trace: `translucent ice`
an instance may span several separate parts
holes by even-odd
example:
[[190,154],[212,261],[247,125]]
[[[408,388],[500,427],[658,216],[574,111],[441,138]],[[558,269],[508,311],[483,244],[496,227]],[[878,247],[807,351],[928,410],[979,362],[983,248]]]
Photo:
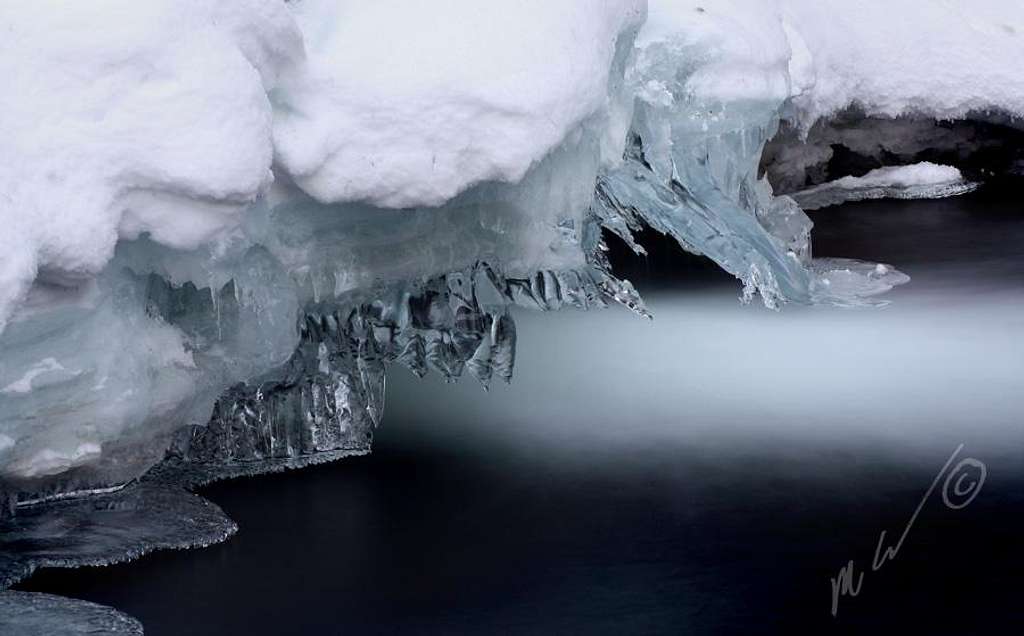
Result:
[[[652,8],[651,22],[640,35],[637,59],[627,79],[637,95],[629,143],[621,165],[604,170],[598,184],[598,215],[617,233],[631,243],[630,230],[644,223],[677,239],[687,250],[708,256],[744,282],[744,301],[759,293],[766,306],[776,308],[785,301],[858,304],[892,286],[881,284],[828,285],[822,275],[832,269],[826,264],[813,265],[810,244],[811,222],[791,198],[773,196],[771,185],[758,172],[765,143],[776,133],[789,88],[784,30],[764,4],[758,11],[768,11],[761,33],[736,32],[715,11],[691,6],[688,13],[664,7]],[[708,28],[693,30],[691,23],[708,21]],[[859,268],[847,269],[847,277],[859,277]]]

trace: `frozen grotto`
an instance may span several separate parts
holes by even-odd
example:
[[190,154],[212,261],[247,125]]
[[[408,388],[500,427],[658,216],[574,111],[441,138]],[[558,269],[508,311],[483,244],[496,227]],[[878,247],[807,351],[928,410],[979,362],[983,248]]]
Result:
[[[741,299],[777,309],[788,303],[860,306],[886,303],[879,295],[908,280],[895,265],[813,257],[812,224],[803,211],[861,198],[955,196],[997,171],[1024,172],[1024,156],[992,132],[1024,138],[1024,75],[1014,68],[1024,51],[1024,4],[995,0],[954,5],[917,0],[845,3],[834,0],[613,0],[419,3],[334,0],[101,0],[0,2],[0,73],[8,80],[0,104],[0,585],[7,588],[39,567],[113,563],[158,548],[206,545],[232,535],[235,523],[188,489],[214,480],[286,469],[370,452],[374,429],[386,418],[384,368],[396,362],[416,374],[471,375],[483,385],[512,378],[517,340],[512,305],[544,310],[617,304],[650,318],[638,291],[609,268],[604,240],[622,241],[643,254],[633,234],[649,226],[736,276]],[[134,620],[93,605],[5,591],[0,607],[21,608],[2,620],[32,621],[36,605],[105,624],[114,633],[137,633]],[[923,30],[935,36],[909,56],[898,47]],[[47,522],[55,515],[76,519],[79,531],[69,535]]]

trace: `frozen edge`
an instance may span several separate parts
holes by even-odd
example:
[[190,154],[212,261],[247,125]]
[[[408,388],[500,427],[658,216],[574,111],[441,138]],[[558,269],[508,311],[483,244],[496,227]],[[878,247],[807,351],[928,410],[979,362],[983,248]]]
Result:
[[277,458],[255,462],[237,462],[221,465],[210,463],[193,464],[170,459],[154,467],[151,471],[156,479],[179,485],[189,490],[201,488],[214,483],[236,479],[278,474],[338,461],[351,457],[367,456],[373,451],[368,448],[338,449],[299,457]]
[[[136,537],[132,545],[110,546],[91,555],[73,555],[68,553],[78,545],[73,543],[63,551],[46,547],[52,538],[41,535],[55,507],[42,508],[39,515],[22,514],[0,526],[0,546],[13,542],[18,548],[33,547],[32,542],[40,542],[35,548],[39,553],[16,552],[5,546],[0,559],[0,588],[7,588],[27,578],[38,569],[50,567],[59,568],[95,567],[128,562],[158,550],[181,550],[207,546],[222,542],[236,533],[239,527],[217,505],[205,498],[175,486],[138,482],[116,493],[55,504],[61,506],[61,518],[77,520],[85,527],[74,535],[75,542],[87,539],[90,528],[99,534],[108,529],[103,512],[113,511],[123,513],[134,504],[132,511],[142,518],[142,523],[132,526],[132,530],[153,530],[152,536]],[[123,528],[123,515],[110,527]],[[166,514],[162,518],[157,514],[166,503],[174,504],[163,509]],[[64,536],[57,527],[58,538]]]
[[0,632],[25,636],[68,636],[86,634],[101,634],[135,636],[142,636],[144,632],[142,624],[135,618],[108,606],[87,601],[48,594],[14,591],[2,591],[0,595]]
[[843,187],[834,181],[788,195],[792,197],[804,211],[815,210],[863,200],[892,199],[914,200],[919,199],[939,199],[963,195],[977,190],[981,184],[977,182],[951,182],[936,184],[918,184],[906,186],[896,185],[879,185],[860,187]]
[[[76,556],[72,552],[79,544],[67,544],[64,554],[32,554],[32,546],[26,551],[22,541],[16,550],[3,550],[0,560],[0,590],[12,586],[43,566],[68,568],[109,565],[130,561],[158,550],[199,548],[222,542],[237,532],[238,526],[216,504],[190,491],[218,481],[282,472],[370,454],[370,440],[366,446],[347,447],[294,456],[222,463],[210,461],[185,461],[170,454],[138,480],[105,488],[86,489],[14,503],[18,514],[0,523],[0,546],[7,542],[18,543],[21,536],[39,541],[39,534],[31,532],[56,514],[65,519],[80,515],[87,531],[74,534],[74,541],[89,541],[88,528],[103,528],[103,511],[130,508],[144,518],[139,526],[140,532],[152,531],[150,536],[128,537],[135,545],[111,545],[100,556]],[[599,247],[588,266],[556,273],[543,270],[528,278],[504,278],[504,299],[508,306],[516,305],[543,311],[569,306],[580,308],[604,307],[609,300],[621,304],[640,316],[651,318],[641,298],[628,280],[619,280],[611,273]],[[173,516],[169,519],[156,518],[157,526],[145,524],[153,521],[150,508],[164,504],[167,497],[178,498],[174,503],[192,506],[198,514]],[[206,524],[205,528],[174,526],[182,517],[195,518]]]
[[[226,465],[197,464],[193,465],[172,461],[161,463],[138,481],[122,485],[107,493],[83,492],[76,498],[25,506],[21,514],[0,526],[0,547],[8,541],[19,542],[19,536],[31,533],[33,539],[38,540],[30,512],[37,510],[36,518],[46,521],[56,511],[63,517],[73,517],[77,511],[85,509],[84,521],[92,527],[102,528],[102,513],[109,510],[120,510],[125,501],[138,495],[144,503],[135,510],[142,516],[150,518],[146,504],[160,505],[167,502],[162,497],[182,497],[172,502],[192,506],[185,516],[190,520],[197,519],[206,528],[161,526],[163,532],[137,539],[138,545],[118,548],[114,546],[102,556],[50,556],[19,558],[20,554],[12,550],[4,550],[4,558],[0,558],[0,591],[26,579],[40,568],[98,567],[133,561],[158,550],[184,550],[207,547],[225,541],[238,531],[238,525],[212,501],[191,491],[216,482],[245,477],[279,473],[337,461],[347,457],[370,455],[370,449],[361,449],[341,449],[293,458],[272,459],[256,462],[238,462]],[[179,531],[180,540],[167,539]],[[101,522],[92,524],[98,514]],[[204,512],[205,516],[195,515]]]

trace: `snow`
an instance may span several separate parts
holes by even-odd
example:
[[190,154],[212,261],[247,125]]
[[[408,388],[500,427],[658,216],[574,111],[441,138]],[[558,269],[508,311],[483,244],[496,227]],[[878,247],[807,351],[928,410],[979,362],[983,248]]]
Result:
[[[636,58],[627,75],[637,97],[633,126],[637,146],[623,168],[606,171],[601,181],[602,201],[612,205],[601,213],[620,228],[632,216],[674,237],[689,250],[707,256],[743,281],[747,300],[755,288],[769,308],[787,301],[858,304],[863,291],[876,293],[888,287],[871,280],[841,286],[827,285],[831,264],[810,262],[807,244],[811,223],[792,199],[777,197],[758,171],[762,152],[784,118],[804,134],[821,119],[856,106],[866,115],[883,117],[954,118],[985,110],[1024,116],[1024,77],[1016,63],[1024,53],[1024,39],[1017,36],[1024,21],[1024,3],[990,0],[966,5],[918,0],[721,0],[711,3],[688,0],[650,0],[648,20],[638,35]],[[915,192],[876,188],[862,196],[947,196],[964,190],[920,187]],[[855,279],[872,268],[848,268]]]
[[811,210],[851,201],[882,198],[940,198],[965,194],[976,189],[979,184],[965,181],[960,171],[955,167],[925,162],[915,164],[877,168],[861,176],[847,176],[792,194],[792,196],[804,210]]
[[849,3],[836,0],[816,1],[784,2],[783,10],[793,12],[794,20],[812,55],[811,88],[795,102],[808,122],[857,102],[871,114],[894,116],[910,112],[926,114],[941,119],[959,118],[974,110],[1000,110],[1024,115],[1024,77],[1017,62],[1024,51],[1024,4],[1013,0],[981,0],[969,2],[896,0]]
[[841,178],[833,182],[836,186],[846,188],[871,187],[903,187],[919,185],[935,185],[962,182],[963,177],[960,171],[955,167],[926,162],[921,162],[913,165],[882,167],[872,170],[860,177],[849,176]]
[[688,88],[705,99],[734,100],[738,98],[777,99],[780,95],[793,98],[794,116],[807,128],[817,120],[856,103],[870,114],[893,116],[913,112],[944,119],[959,118],[972,111],[998,110],[1024,116],[1024,74],[1019,71],[1019,61],[1024,53],[1024,3],[1013,0],[981,0],[969,2],[918,0],[726,0],[711,2],[688,0],[650,0],[649,19],[639,37],[640,46],[669,41],[678,44],[701,44],[708,53],[708,62],[688,80]]
[[639,26],[644,14],[640,0],[588,0],[581,2],[522,0],[496,5],[476,0],[447,0],[427,3],[306,0],[296,4],[295,16],[306,38],[307,63],[296,73],[284,79],[275,116],[274,140],[281,165],[300,186],[321,201],[364,201],[383,207],[437,206],[481,181],[517,182],[585,119],[603,110],[608,102],[608,76],[619,38]]
[[301,54],[301,39],[283,4],[261,0],[244,0],[228,3],[211,0],[98,0],[84,4],[44,0],[28,3],[0,3],[0,73],[6,86],[0,97],[0,241],[0,328],[40,272],[73,284],[98,272],[109,260],[119,237],[133,237],[146,230],[164,244],[192,248],[236,223],[241,212],[271,180],[271,108],[266,92],[283,65]]

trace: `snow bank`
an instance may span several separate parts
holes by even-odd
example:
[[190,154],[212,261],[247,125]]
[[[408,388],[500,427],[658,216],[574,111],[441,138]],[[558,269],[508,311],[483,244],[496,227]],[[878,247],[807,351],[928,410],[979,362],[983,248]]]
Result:
[[1024,116],[1024,76],[1018,63],[1024,53],[1024,3],[1013,0],[983,0],[968,2],[917,0],[730,0],[650,0],[649,18],[638,39],[643,47],[659,41],[702,45],[707,60],[694,62],[700,69],[688,79],[688,89],[706,99],[734,100],[738,97],[768,99],[792,97],[795,117],[808,127],[816,120],[856,103],[870,114],[893,116],[912,112],[940,118],[959,118],[972,111],[1000,110]]
[[583,120],[603,110],[608,102],[609,73],[620,34],[639,27],[645,13],[641,0],[589,0],[582,2],[551,2],[547,0],[489,3],[476,0],[447,0],[427,3],[306,0],[295,5],[295,16],[306,38],[308,62],[282,83],[275,115],[275,144],[281,165],[303,189],[322,201],[363,201],[387,208],[440,204],[481,181],[518,182],[530,167],[559,145]]
[[[893,0],[849,3],[838,0],[782,0],[783,19],[789,21],[811,57],[795,80],[795,104],[808,124],[856,102],[870,114],[894,116],[912,112],[942,119],[960,118],[972,111],[999,110],[1024,115],[1024,78],[1019,61],[1024,53],[1024,3],[1013,0],[941,1]],[[800,42],[791,42],[797,51]]]
[[183,248],[194,247],[237,222],[238,215],[272,178],[271,110],[266,93],[283,66],[301,55],[301,38],[283,4],[267,0],[243,0],[228,3],[211,0],[99,0],[87,3],[44,0],[28,3],[0,3],[0,73],[5,85],[0,98],[0,245],[0,328],[38,274],[66,285],[96,273],[109,261],[118,238],[150,232],[157,241]]

